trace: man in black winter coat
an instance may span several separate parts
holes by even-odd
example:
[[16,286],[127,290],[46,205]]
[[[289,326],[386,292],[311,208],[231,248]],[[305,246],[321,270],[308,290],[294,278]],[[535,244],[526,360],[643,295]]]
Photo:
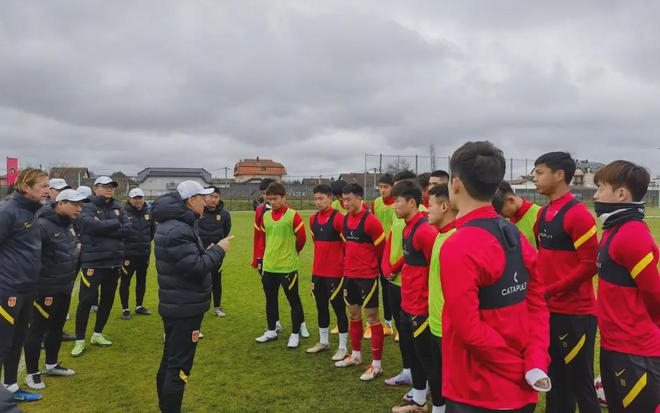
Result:
[[129,191],[127,204],[123,208],[131,224],[131,228],[124,241],[125,257],[123,263],[119,291],[122,307],[122,319],[129,320],[131,316],[129,305],[129,294],[131,279],[136,273],[136,301],[135,314],[142,315],[148,315],[152,313],[142,305],[146,289],[146,281],[151,251],[151,244],[155,230],[155,223],[145,205],[144,192],[139,188],[134,188]]
[[165,336],[163,354],[157,377],[157,387],[160,411],[180,413],[186,383],[191,371],[203,316],[210,306],[211,292],[211,273],[218,270],[229,247],[231,237],[222,240],[216,244],[205,246],[200,239],[197,228],[197,218],[202,215],[205,205],[205,196],[210,194],[213,190],[205,189],[198,183],[193,181],[184,181],[177,187],[177,191],[163,196],[156,200],[152,207],[152,216],[158,223],[154,240],[159,289],[159,312],[163,320]]
[[102,335],[103,329],[108,320],[115,296],[124,256],[124,238],[130,230],[130,224],[119,204],[113,197],[118,184],[110,178],[104,176],[99,178],[95,181],[94,188],[95,196],[91,197],[91,202],[85,205],[79,218],[81,249],[81,281],[79,293],[79,302],[76,313],[76,342],[71,354],[75,357],[80,356],[84,350],[86,332],[90,309],[98,300],[99,305],[93,334],[90,343],[101,346],[109,346],[113,344]]
[[28,387],[39,390],[47,388],[39,372],[39,362],[42,340],[44,344],[46,356],[45,376],[71,376],[75,374],[74,370],[66,368],[59,363],[58,357],[62,339],[62,328],[65,322],[71,298],[71,294],[75,277],[79,253],[76,247],[77,237],[72,223],[80,214],[83,202],[89,202],[88,197],[70,188],[59,192],[53,205],[49,205],[42,209],[39,221],[42,248],[41,257],[42,266],[36,296],[33,305],[35,309],[24,348],[27,375],[26,380]]
[[[229,235],[231,230],[231,217],[229,211],[224,209],[224,205],[220,198],[220,190],[216,187],[207,187],[214,191],[206,199],[206,206],[203,213],[198,222],[199,234],[204,246],[208,246],[216,243]],[[223,317],[226,315],[221,306],[222,286],[222,268],[219,268],[217,272],[212,273],[212,290],[214,313],[216,316]]]

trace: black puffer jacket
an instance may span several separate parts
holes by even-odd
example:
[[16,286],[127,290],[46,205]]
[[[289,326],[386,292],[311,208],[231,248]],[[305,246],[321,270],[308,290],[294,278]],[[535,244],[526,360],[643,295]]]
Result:
[[0,206],[0,288],[14,290],[20,293],[35,292],[41,266],[41,238],[36,214],[42,204],[31,200],[21,193],[17,193]]
[[73,287],[73,282],[75,278],[79,254],[76,248],[77,237],[73,228],[72,221],[68,218],[57,214],[50,205],[40,210],[39,226],[41,231],[42,253],[41,251],[42,266],[37,290],[40,295],[48,295],[62,293],[70,293]]
[[113,199],[106,200],[93,195],[90,202],[84,205],[79,219],[81,250],[81,264],[83,268],[116,268],[121,267],[124,256],[124,239],[131,227],[128,219],[118,203]]
[[124,241],[124,245],[125,257],[149,257],[151,253],[151,242],[153,238],[155,230],[155,223],[145,205],[140,211],[128,203],[123,208],[131,224],[130,229]]
[[221,200],[220,203],[216,209],[212,210],[205,208],[204,213],[198,221],[199,233],[203,243],[206,247],[212,243],[216,243],[230,234],[231,228],[231,217],[229,212],[224,208],[224,204]]
[[196,227],[196,218],[190,209],[189,210],[177,192],[161,196],[152,205],[152,215],[158,224],[154,240],[159,289],[159,312],[163,317],[174,318],[185,318],[201,314],[209,309],[211,296],[211,272],[216,271],[221,265],[225,255],[224,251],[216,245],[208,249],[203,246]]

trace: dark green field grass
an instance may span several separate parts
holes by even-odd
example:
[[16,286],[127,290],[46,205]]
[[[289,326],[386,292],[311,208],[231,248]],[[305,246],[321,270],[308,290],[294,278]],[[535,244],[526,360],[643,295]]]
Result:
[[[280,300],[280,311],[285,330],[277,341],[259,346],[254,340],[265,328],[264,301],[258,274],[250,267],[252,244],[252,212],[235,212],[233,216],[235,240],[224,266],[223,279],[223,306],[227,313],[227,318],[216,318],[208,312],[201,327],[205,337],[199,343],[194,367],[186,388],[183,412],[386,412],[399,401],[408,388],[393,388],[385,386],[381,378],[367,384],[358,380],[363,368],[336,369],[330,359],[337,343],[337,335],[331,335],[332,352],[309,356],[304,350],[315,343],[318,337],[315,306],[309,290],[312,248],[309,244],[302,253],[301,280],[301,293],[307,324],[312,336],[302,340],[300,348],[287,351],[286,344],[290,328],[288,305],[282,294]],[[20,406],[27,412],[158,412],[155,380],[162,349],[162,324],[157,312],[157,290],[155,264],[150,267],[145,305],[155,313],[151,316],[135,317],[129,321],[121,320],[118,296],[104,335],[115,343],[109,349],[87,345],[86,351],[81,358],[72,358],[69,354],[73,343],[64,343],[60,354],[63,364],[78,371],[72,378],[45,378],[48,388],[43,391],[44,400]],[[383,365],[386,377],[398,373],[401,368],[397,345],[390,336],[386,340]],[[660,219],[648,219],[656,240],[660,243]],[[370,361],[369,341],[362,341],[366,362]],[[75,323],[71,319],[64,329],[73,333]],[[70,313],[74,316],[77,297],[75,293]],[[647,215],[660,216],[660,210],[650,210]],[[21,372],[18,379],[23,382],[25,372]],[[93,327],[93,315],[88,329]],[[302,213],[306,220],[310,213]]]

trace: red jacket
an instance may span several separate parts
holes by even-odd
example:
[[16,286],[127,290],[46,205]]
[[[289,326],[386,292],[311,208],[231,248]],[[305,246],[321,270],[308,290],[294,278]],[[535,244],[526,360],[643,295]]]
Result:
[[457,231],[444,242],[440,255],[441,279],[445,302],[443,312],[443,395],[453,401],[489,409],[516,409],[537,401],[537,393],[526,382],[524,376],[527,371],[537,368],[547,372],[549,337],[549,315],[543,295],[543,289],[536,271],[536,252],[525,236],[520,236],[523,264],[529,274],[526,296],[523,301],[503,308],[489,309],[480,308],[479,289],[495,284],[502,277],[505,266],[505,253],[499,241],[489,232],[481,228],[464,226],[475,219],[498,218],[493,206],[485,206],[457,219],[456,223]]
[[[368,211],[365,204],[358,215],[350,214],[345,218],[347,225],[343,225],[343,235],[346,240],[344,260],[344,275],[349,278],[377,278],[379,274],[379,265],[382,258],[385,235],[382,226],[376,217]],[[357,233],[360,222],[365,214],[367,214],[364,223],[364,240],[369,242],[355,242],[351,240],[353,234],[358,235]]]
[[[411,315],[428,315],[428,284],[429,266],[432,252],[438,230],[427,222],[419,225],[414,234],[412,241],[413,250],[422,252],[427,265],[423,267],[419,266],[412,266],[404,263],[401,273],[401,308],[407,313]],[[417,213],[413,219],[406,223],[403,233],[404,240],[409,238],[412,228],[425,216],[421,213]]]
[[[640,221],[631,221],[606,230],[603,234],[599,256],[598,315],[602,347],[609,350],[633,355],[651,357],[660,357],[660,275],[658,269],[658,261],[659,251],[646,224]],[[622,270],[618,273],[603,262],[606,255]],[[612,234],[614,235],[606,251],[605,249]]]
[[263,227],[263,216],[265,212],[265,208],[266,204],[265,203],[258,206],[255,212],[254,227],[253,251],[252,266],[253,268],[257,268],[257,261],[263,258],[265,250],[265,230]]
[[543,234],[539,234],[539,228],[544,211],[546,211],[545,223],[553,220],[563,206],[575,199],[572,194],[568,193],[541,209],[535,228],[535,232],[539,238],[537,267],[547,291],[549,312],[553,313],[586,315],[591,314],[596,316],[596,306],[593,281],[593,277],[597,274],[596,260],[598,248],[598,241],[594,218],[583,203],[578,203],[568,210],[565,215],[562,226],[564,231],[569,237],[573,250],[554,250],[543,248]]
[[[335,210],[331,208],[326,211],[320,211],[314,214],[310,218],[309,225],[314,241],[314,251],[313,270],[311,274],[322,277],[343,277],[344,244],[342,238],[342,234],[344,215],[337,210],[332,225],[333,232],[329,238],[338,238],[338,240],[329,241],[316,239],[321,238],[320,234],[314,234],[314,222],[318,216],[318,224],[323,227],[329,220]],[[328,234],[323,234],[326,238]]]

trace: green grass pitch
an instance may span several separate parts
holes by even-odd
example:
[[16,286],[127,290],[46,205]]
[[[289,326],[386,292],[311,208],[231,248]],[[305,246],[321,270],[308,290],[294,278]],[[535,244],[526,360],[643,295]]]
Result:
[[[223,269],[223,304],[228,317],[218,318],[206,313],[202,328],[205,337],[198,346],[194,367],[186,387],[183,412],[385,412],[400,401],[407,388],[386,387],[381,378],[367,384],[358,380],[363,368],[337,369],[330,358],[337,344],[337,335],[331,335],[332,351],[315,355],[306,355],[305,350],[318,340],[315,304],[310,293],[312,246],[309,242],[302,254],[300,274],[300,288],[307,324],[312,337],[301,340],[301,346],[295,350],[286,350],[286,343],[291,326],[287,300],[280,294],[280,316],[285,329],[277,341],[262,345],[256,344],[254,340],[265,328],[265,305],[259,277],[251,267],[253,215],[248,212],[234,212],[233,217],[235,239]],[[28,412],[158,412],[155,379],[162,351],[162,324],[157,312],[157,284],[155,266],[152,261],[149,272],[145,305],[155,313],[151,316],[122,321],[118,296],[104,334],[114,343],[109,349],[88,345],[83,356],[75,359],[69,355],[73,343],[63,343],[60,358],[64,365],[77,370],[77,375],[70,378],[44,378],[48,388],[43,391],[44,399],[33,404],[21,404],[21,408]],[[396,374],[402,368],[397,346],[391,337],[386,337],[383,365],[386,377]],[[660,217],[647,220],[656,240],[660,243]],[[65,326],[67,332],[73,332],[77,294],[74,294],[71,310],[72,319]],[[369,341],[362,341],[366,362],[370,361]],[[647,215],[660,216],[660,210],[650,210]],[[95,316],[91,316],[88,330],[92,329]],[[310,213],[302,213],[307,225]],[[134,287],[131,296],[131,307],[134,307]],[[21,383],[24,379],[24,370],[18,375]],[[536,411],[542,411],[542,400]]]

